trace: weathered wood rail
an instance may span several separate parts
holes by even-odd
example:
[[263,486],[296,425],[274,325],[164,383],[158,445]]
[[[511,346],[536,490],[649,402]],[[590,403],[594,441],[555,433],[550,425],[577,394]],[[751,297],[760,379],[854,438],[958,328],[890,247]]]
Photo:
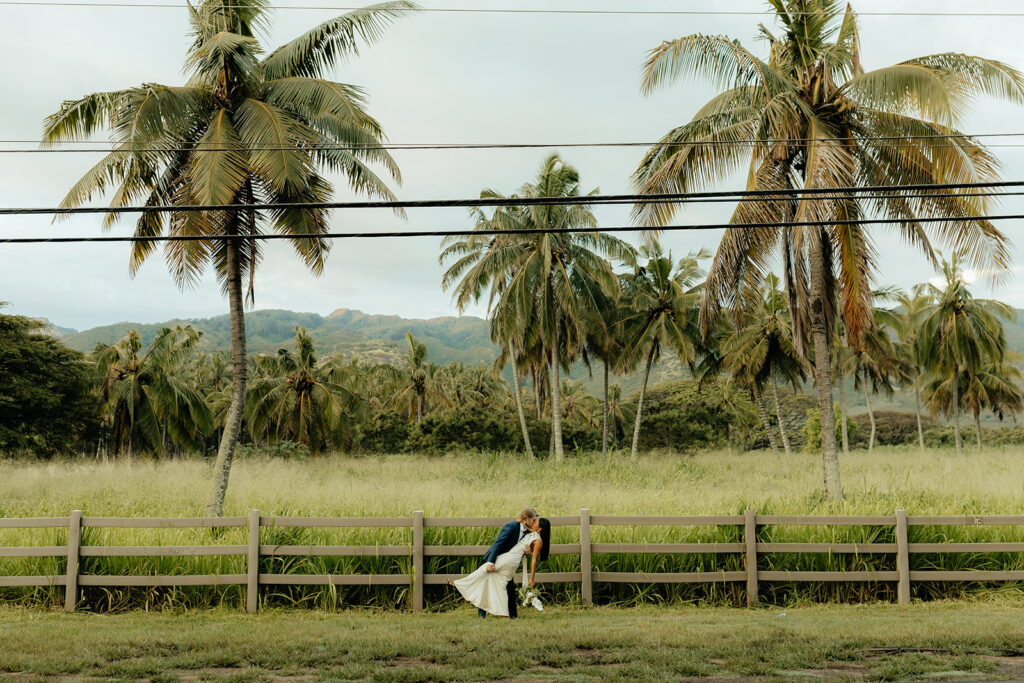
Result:
[[[65,610],[75,610],[80,587],[179,586],[246,586],[246,611],[258,611],[260,585],[325,585],[346,586],[410,585],[412,610],[424,608],[423,586],[444,584],[460,575],[424,573],[426,557],[482,556],[488,546],[424,545],[424,528],[497,527],[508,520],[500,517],[453,518],[425,516],[419,510],[408,517],[341,517],[333,518],[264,516],[254,509],[247,517],[169,518],[91,517],[76,509],[68,517],[26,518],[0,518],[0,529],[67,528],[67,545],[16,547],[0,545],[0,558],[25,557],[67,557],[65,575],[0,576],[0,587],[65,586]],[[552,544],[551,554],[580,555],[580,571],[537,573],[538,583],[580,583],[583,602],[591,604],[594,582],[629,583],[745,583],[748,605],[756,604],[759,582],[895,582],[898,603],[910,603],[911,582],[1024,581],[1024,571],[911,571],[909,556],[918,553],[1024,553],[1024,542],[970,543],[908,543],[908,526],[945,526],[1024,525],[1024,516],[907,516],[903,509],[886,516],[813,516],[759,515],[749,510],[743,515],[715,516],[620,516],[592,515],[584,508],[579,515],[549,517],[553,527],[578,527],[580,543]],[[195,575],[96,575],[79,573],[81,557],[149,557],[246,556],[245,574]],[[82,545],[82,530],[88,528],[203,528],[248,528],[247,545],[220,544],[196,546]],[[594,571],[593,555],[604,553],[655,554],[734,554],[742,557],[742,571],[663,573]],[[258,572],[261,557],[295,556],[410,557],[412,572],[400,574],[271,574]],[[410,528],[411,537],[409,545],[282,545],[261,543],[261,529],[285,527],[306,528]],[[591,529],[595,526],[655,526],[660,527],[731,526],[742,532],[742,542],[668,543],[591,543]],[[758,558],[774,553],[857,554],[896,554],[896,571],[774,571],[758,569]],[[758,541],[758,526],[822,526],[893,527],[896,543],[795,543]]]

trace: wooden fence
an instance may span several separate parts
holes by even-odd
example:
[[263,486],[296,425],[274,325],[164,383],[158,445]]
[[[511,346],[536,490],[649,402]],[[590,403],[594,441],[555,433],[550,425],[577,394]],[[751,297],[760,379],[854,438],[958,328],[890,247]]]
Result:
[[[0,557],[67,557],[65,576],[0,576],[0,586],[65,586],[65,610],[75,610],[79,587],[245,585],[247,612],[257,611],[260,585],[326,585],[343,586],[410,585],[412,610],[424,608],[423,586],[444,584],[460,575],[424,573],[425,559],[436,556],[483,556],[488,546],[424,545],[425,527],[499,527],[507,518],[460,518],[426,517],[419,510],[409,517],[331,518],[263,516],[255,509],[246,517],[186,518],[140,518],[88,517],[78,509],[65,518],[0,518],[0,529],[68,528],[67,546],[0,547]],[[909,526],[1024,525],[1024,516],[908,516],[902,509],[889,516],[797,516],[759,515],[749,510],[740,516],[594,516],[585,508],[578,516],[549,517],[552,527],[578,527],[580,543],[553,544],[550,553],[580,555],[580,572],[537,573],[538,583],[581,583],[582,600],[591,605],[594,582],[627,583],[745,583],[748,606],[757,603],[759,582],[894,582],[897,586],[897,601],[902,604],[910,602],[911,582],[1024,581],[1024,571],[910,571],[910,553],[1024,553],[1024,543],[908,543]],[[247,573],[214,575],[155,575],[137,576],[80,574],[80,557],[246,556]],[[83,528],[199,528],[204,527],[249,528],[247,545],[167,546],[90,546],[81,544]],[[656,554],[735,554],[743,557],[742,571],[671,573],[610,572],[593,570],[593,555],[605,553]],[[410,557],[412,573],[324,575],[258,573],[261,556],[303,556]],[[260,530],[268,527],[333,528],[411,528],[411,544],[391,546],[323,545],[261,545]],[[742,542],[702,543],[591,543],[591,529],[595,526],[730,526],[742,528]],[[896,554],[896,571],[759,571],[757,557],[773,553]],[[894,527],[895,543],[776,543],[757,541],[757,527],[784,525]]]

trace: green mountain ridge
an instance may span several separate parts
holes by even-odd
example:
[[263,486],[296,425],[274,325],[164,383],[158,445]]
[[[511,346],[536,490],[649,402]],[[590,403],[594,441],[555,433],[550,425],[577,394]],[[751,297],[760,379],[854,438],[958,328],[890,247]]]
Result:
[[[406,319],[399,316],[374,315],[348,309],[338,309],[326,316],[315,313],[275,309],[252,311],[246,315],[247,344],[250,351],[256,353],[272,353],[291,344],[298,326],[306,327],[321,353],[343,353],[370,362],[391,362],[399,356],[405,343],[405,333],[410,332],[428,345],[431,360],[438,363],[460,361],[468,363],[491,362],[497,355],[496,347],[490,343],[486,321],[472,316],[429,319]],[[122,338],[132,329],[138,330],[147,345],[162,327],[190,323],[204,334],[200,347],[204,351],[228,351],[230,347],[230,323],[227,314],[208,318],[174,319],[152,325],[123,321],[62,336],[62,341],[70,347],[87,353],[100,343],[111,344]]]
[[[353,309],[339,308],[325,316],[316,313],[274,309],[256,310],[246,315],[248,349],[254,353],[274,353],[278,348],[291,347],[297,325],[305,327],[312,337],[319,353],[342,353],[368,362],[392,363],[397,361],[406,345],[405,335],[408,331],[428,346],[428,360],[441,364],[457,361],[469,365],[494,363],[499,348],[491,342],[487,321],[475,316],[449,316],[425,319],[405,318],[395,315],[369,314]],[[77,332],[48,323],[64,344],[83,352],[89,352],[99,343],[113,343],[125,336],[130,329],[137,329],[147,345],[162,327],[188,323],[203,332],[200,348],[205,351],[230,351],[228,315],[207,318],[172,319],[162,323],[143,324],[124,321]],[[652,367],[650,386],[682,379],[689,376],[684,367],[670,356]],[[907,391],[896,391],[892,397],[878,396],[871,398],[877,410],[914,411],[914,395]],[[600,396],[603,370],[596,364],[590,373],[582,364],[576,364],[570,377],[582,382],[590,393]],[[1024,354],[1024,311],[1018,311],[1017,320],[1003,322],[1009,349]],[[866,411],[865,398],[861,392],[854,391],[852,381],[847,381],[846,394],[849,411],[854,414]],[[620,385],[626,395],[639,390],[642,379],[641,371],[610,379]]]

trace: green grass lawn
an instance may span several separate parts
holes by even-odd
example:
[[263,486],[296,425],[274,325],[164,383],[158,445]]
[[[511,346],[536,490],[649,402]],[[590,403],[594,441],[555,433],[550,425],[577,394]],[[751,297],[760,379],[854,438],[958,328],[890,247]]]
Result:
[[1024,677],[1024,602],[1003,600],[985,602],[943,602],[905,606],[811,606],[787,609],[667,608],[553,608],[542,614],[531,610],[518,620],[478,619],[469,607],[443,613],[404,614],[373,612],[272,611],[251,616],[224,610],[100,615],[0,608],[0,676],[29,681],[58,675],[123,679],[190,680],[228,677],[234,680],[314,679],[431,681],[497,679],[575,681],[642,679],[680,679],[696,677],[862,680],[962,680]]

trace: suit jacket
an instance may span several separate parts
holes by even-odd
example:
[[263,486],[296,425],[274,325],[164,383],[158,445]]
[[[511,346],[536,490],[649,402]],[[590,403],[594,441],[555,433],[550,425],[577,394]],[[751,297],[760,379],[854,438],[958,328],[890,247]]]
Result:
[[512,549],[519,540],[521,527],[518,521],[514,520],[503,525],[497,538],[488,550],[483,559],[485,563],[494,563],[496,559],[499,555]]

